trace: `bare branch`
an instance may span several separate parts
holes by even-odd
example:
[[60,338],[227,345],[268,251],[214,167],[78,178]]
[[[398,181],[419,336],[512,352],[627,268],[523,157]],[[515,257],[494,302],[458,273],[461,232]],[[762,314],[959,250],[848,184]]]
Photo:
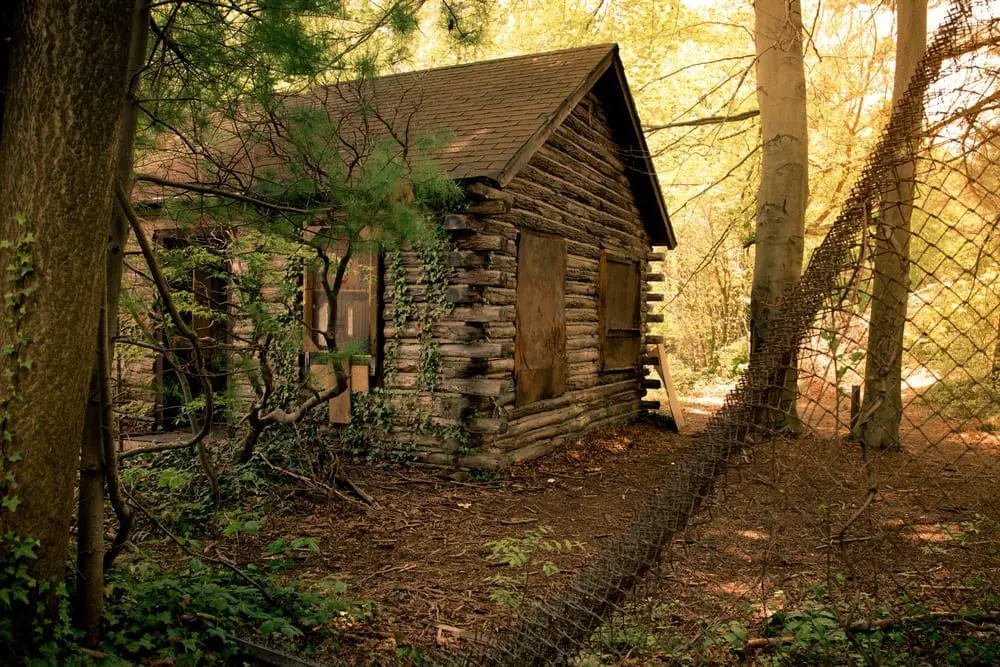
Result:
[[235,192],[193,183],[179,182],[161,178],[150,174],[136,174],[135,180],[152,183],[166,187],[227,198],[268,209],[280,212],[298,215],[310,215],[331,211],[330,207],[315,209],[304,209],[272,203],[253,197]]
[[653,132],[666,129],[720,124],[732,122],[737,122],[760,116],[760,111],[756,109],[735,114],[706,117],[684,121],[676,122],[660,125],[644,126],[644,132]]

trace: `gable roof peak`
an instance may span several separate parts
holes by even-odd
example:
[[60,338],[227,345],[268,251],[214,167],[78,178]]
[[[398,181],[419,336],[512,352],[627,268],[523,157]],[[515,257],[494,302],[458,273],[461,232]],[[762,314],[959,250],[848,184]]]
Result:
[[381,109],[389,124],[405,124],[407,130],[429,132],[444,130],[450,135],[434,158],[444,173],[458,180],[484,179],[505,188],[589,91],[601,82],[602,96],[609,97],[624,144],[622,154],[629,168],[629,177],[641,205],[643,218],[653,243],[673,247],[676,243],[650,156],[615,43],[599,44],[426,69],[327,86],[316,103],[347,123],[341,123],[342,131],[356,125],[358,134],[370,132],[368,123],[350,123],[351,116],[361,119],[366,105]]

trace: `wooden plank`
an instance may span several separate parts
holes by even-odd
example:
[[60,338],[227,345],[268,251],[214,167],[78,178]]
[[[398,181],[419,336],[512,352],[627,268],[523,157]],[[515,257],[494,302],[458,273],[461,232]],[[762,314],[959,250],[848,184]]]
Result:
[[367,393],[369,390],[369,364],[351,364],[351,381],[352,390]]
[[516,404],[523,405],[565,393],[567,374],[565,299],[566,243],[564,238],[522,231],[519,243],[516,309],[515,361],[516,391]]
[[[330,422],[336,424],[349,424],[351,416],[351,381],[349,380],[346,390],[336,397],[329,401],[329,409],[328,413]],[[332,373],[329,379],[333,380]]]
[[607,251],[602,249],[599,264],[598,285],[597,289],[598,301],[599,345],[599,362],[602,369],[606,367],[606,358],[605,354],[606,346],[607,316],[607,307],[606,303],[607,297],[608,270],[607,265],[608,260]]
[[442,226],[446,231],[467,233],[481,230],[483,226],[481,222],[472,216],[456,214],[450,214],[445,216]]
[[482,182],[474,181],[465,184],[464,188],[466,192],[479,198],[487,200],[500,200],[509,202],[513,202],[514,198],[511,194],[497,188],[492,187]]
[[681,406],[673,384],[670,372],[669,365],[664,345],[661,343],[655,346],[656,353],[659,363],[659,368],[660,374],[667,391],[668,401],[672,415],[679,431],[685,430],[685,423]]
[[314,277],[307,264],[303,260],[302,267],[303,321],[303,351],[307,353],[319,352],[319,347],[316,343],[314,334],[310,328],[315,320],[314,309]]
[[613,257],[606,254],[602,257],[600,283],[602,288],[600,300],[602,319],[601,336],[602,366],[603,370],[617,370],[637,367],[641,354],[639,338],[640,334],[640,318],[641,296],[638,265],[634,261]]
[[481,201],[469,205],[466,209],[467,212],[478,215],[497,215],[509,212],[511,208],[513,197],[508,200],[494,199]]

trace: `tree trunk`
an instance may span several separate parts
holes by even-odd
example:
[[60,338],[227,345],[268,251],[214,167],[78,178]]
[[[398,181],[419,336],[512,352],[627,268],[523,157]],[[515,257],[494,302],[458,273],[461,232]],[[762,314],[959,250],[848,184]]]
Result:
[[[103,369],[101,365],[102,354],[96,354],[91,371],[89,395],[82,438],[78,526],[78,578],[74,614],[75,626],[84,631],[84,644],[91,647],[98,641],[103,604],[105,475],[117,472],[108,468],[104,453],[104,430],[114,426],[103,422],[102,379],[109,377],[113,354],[106,355]],[[116,177],[128,193],[132,186],[134,144],[138,114],[137,92],[139,75],[145,61],[150,15],[149,0],[135,0],[132,16],[127,61],[124,65],[127,85],[119,127],[116,163]],[[118,206],[113,206],[106,257],[105,280],[106,293],[102,319],[97,329],[97,337],[106,336],[108,351],[113,351],[113,341],[118,329],[118,307],[123,266],[123,253],[128,233],[128,222]]]
[[[757,94],[760,112],[762,147],[761,181],[757,201],[755,260],[751,297],[750,350],[757,353],[767,340],[783,294],[800,278],[804,248],[804,219],[808,193],[806,89],[803,54],[801,6],[799,0],[757,0],[755,4],[757,71]],[[797,360],[793,354],[774,375],[774,389],[758,419],[761,425],[783,431],[799,431],[795,403],[797,392]]]
[[12,35],[12,7],[4,5],[0,9],[0,129],[3,125],[3,116],[5,105],[6,93],[9,75],[10,61],[10,45],[9,41]]
[[993,385],[996,388],[1000,388],[1000,322],[998,322],[997,331],[997,336],[995,341],[991,376]]
[[[87,646],[95,646],[100,635],[100,622],[103,610],[104,579],[103,575],[105,495],[104,491],[105,469],[106,464],[103,443],[103,429],[111,427],[103,421],[102,402],[103,392],[99,376],[97,385],[90,388],[86,410],[83,446],[81,450],[80,469],[77,551],[77,583],[74,602],[74,623],[84,634],[83,643]],[[101,309],[98,329],[100,337],[107,334],[107,311],[106,303]],[[102,354],[97,354],[92,368],[98,373],[104,362]],[[99,351],[102,343],[98,340],[97,344]]]
[[[23,317],[15,327],[10,317],[0,317],[0,350],[18,340],[24,348],[21,359],[0,354],[0,377],[20,368],[16,400],[9,402],[7,428],[14,442],[4,444],[4,453],[20,452],[24,460],[10,465],[6,457],[0,463],[4,472],[13,472],[20,507],[3,515],[3,530],[39,539],[38,558],[30,563],[30,572],[41,581],[58,582],[64,574],[69,541],[79,440],[82,430],[104,281],[103,260],[111,210],[116,138],[123,90],[129,19],[133,0],[23,0],[15,9],[10,47],[11,62],[0,146],[0,238],[7,240],[22,236],[21,218],[35,240],[30,249],[33,271]],[[0,250],[0,265],[6,269],[14,259],[10,250]]]
[[[882,195],[875,242],[873,298],[865,374],[865,388],[858,436],[863,446],[883,449],[900,447],[899,431],[902,415],[902,368],[903,342],[909,286],[909,263],[910,223],[914,193],[915,154],[919,139],[920,121],[917,117],[914,127],[909,128],[910,141],[898,149],[894,169],[895,181]],[[899,103],[924,52],[927,30],[927,0],[897,1],[896,61],[892,99],[893,108]]]

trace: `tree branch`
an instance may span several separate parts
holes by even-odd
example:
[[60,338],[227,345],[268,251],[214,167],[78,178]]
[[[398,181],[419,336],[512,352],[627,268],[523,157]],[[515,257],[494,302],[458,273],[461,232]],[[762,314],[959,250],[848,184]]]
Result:
[[196,332],[188,326],[181,316],[171,295],[169,286],[160,268],[154,252],[127,195],[121,183],[115,182],[115,193],[121,207],[132,228],[164,306],[180,332],[191,344],[195,357],[197,371],[204,391],[205,401],[205,417],[201,427],[185,445],[192,448],[197,447],[200,460],[212,487],[213,499],[217,507],[222,497],[216,475],[202,443],[210,431],[214,413],[214,391],[208,376],[204,355]]
[[713,116],[659,125],[650,125],[643,128],[644,132],[653,132],[665,129],[711,125],[742,121],[757,117],[761,114],[758,109],[751,110],[730,115]]
[[327,212],[333,209],[328,207],[315,209],[304,209],[272,203],[253,197],[234,192],[199,184],[174,181],[149,174],[136,174],[135,181],[148,182],[165,187],[221,197],[226,198],[279,212],[298,215],[310,215]]

